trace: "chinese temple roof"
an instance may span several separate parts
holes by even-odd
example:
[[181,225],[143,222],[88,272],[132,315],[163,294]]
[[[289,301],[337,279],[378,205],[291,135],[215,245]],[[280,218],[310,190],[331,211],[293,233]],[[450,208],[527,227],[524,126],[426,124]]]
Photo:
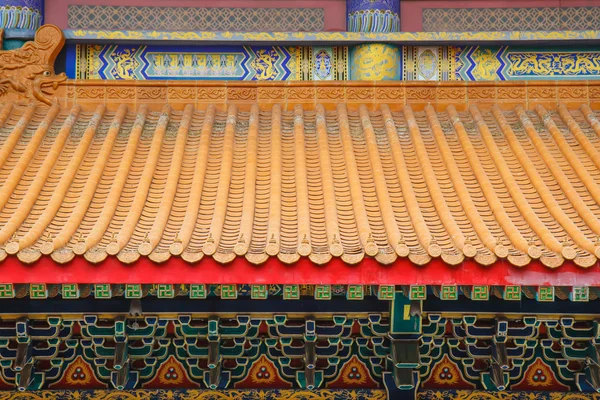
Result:
[[290,265],[304,258],[321,265],[337,258],[350,265],[369,257],[384,265],[404,259],[421,266],[437,259],[454,266],[470,259],[483,266],[505,259],[515,266],[525,266],[535,259],[551,269],[569,260],[581,267],[595,266],[600,255],[600,123],[590,106],[560,102],[530,107],[526,104],[446,104],[440,112],[430,105],[341,102],[336,104],[230,103],[224,104],[158,103],[122,105],[84,101],[66,106],[4,103],[0,113],[0,238],[2,258],[13,257],[30,264],[45,255],[62,264],[82,256],[93,264],[115,256],[121,263],[132,263],[143,257],[159,264],[175,257],[194,264],[207,256],[224,265],[240,257],[255,265],[274,259]]

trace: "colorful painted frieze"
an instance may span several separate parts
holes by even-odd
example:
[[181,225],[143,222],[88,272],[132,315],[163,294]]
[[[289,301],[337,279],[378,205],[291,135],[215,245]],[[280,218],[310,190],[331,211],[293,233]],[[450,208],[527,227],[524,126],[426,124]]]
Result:
[[71,78],[85,79],[132,80],[240,80],[273,81],[369,80],[441,81],[481,81],[575,79],[600,79],[600,49],[543,48],[535,49],[511,46],[492,47],[478,46],[398,46],[390,44],[365,43],[353,47],[343,46],[196,46],[192,47],[143,45],[73,45],[68,48],[67,73]]
[[68,48],[68,75],[73,78],[83,79],[134,80],[245,80],[270,81],[303,80],[346,80],[348,72],[348,47],[321,46],[317,47],[279,46],[232,46],[224,47],[212,46],[190,47],[118,45],[75,45]]
[[469,81],[502,80],[521,80],[525,79],[538,80],[569,79],[600,79],[600,50],[583,49],[579,50],[573,49],[545,49],[535,50],[527,48],[513,48],[508,46],[496,47],[467,46],[454,48],[455,60],[455,79]]

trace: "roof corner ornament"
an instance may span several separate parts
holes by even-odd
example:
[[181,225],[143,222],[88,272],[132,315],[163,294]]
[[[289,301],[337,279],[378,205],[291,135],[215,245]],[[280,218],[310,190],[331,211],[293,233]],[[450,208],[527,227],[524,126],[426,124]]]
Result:
[[59,28],[53,25],[44,25],[37,30],[34,41],[25,43],[21,48],[7,51],[0,51],[0,100],[11,92],[15,93],[20,97],[24,97],[31,101],[38,101],[50,105],[58,100],[49,98],[58,87],[58,84],[66,80],[67,76],[63,73],[56,75],[54,68],[55,59],[63,47],[65,42],[64,34]]

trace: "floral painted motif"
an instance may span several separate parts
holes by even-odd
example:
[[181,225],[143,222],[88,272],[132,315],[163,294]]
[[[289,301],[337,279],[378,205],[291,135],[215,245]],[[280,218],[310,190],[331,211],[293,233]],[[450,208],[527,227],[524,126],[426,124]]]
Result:
[[328,388],[377,388],[378,386],[377,382],[371,377],[369,369],[365,363],[360,360],[357,356],[354,356],[344,363],[337,378],[327,385]]
[[274,363],[264,355],[254,361],[248,372],[246,378],[236,384],[235,387],[240,389],[261,388],[290,388],[292,385],[288,382],[282,379]]
[[85,389],[104,388],[107,386],[96,378],[92,366],[80,356],[77,356],[66,368],[60,380],[50,385],[51,388],[56,389]]
[[550,366],[545,363],[538,357],[527,369],[522,380],[517,384],[512,386],[512,390],[551,391],[570,391],[569,387],[559,382],[554,372]]
[[183,388],[197,388],[199,385],[192,381],[189,377],[185,368],[174,356],[170,356],[167,360],[162,363],[153,379],[143,386],[146,388],[166,388],[170,387]]
[[456,363],[452,362],[447,355],[444,355],[441,360],[437,361],[433,367],[430,376],[423,383],[423,388],[434,389],[440,389],[449,388],[456,389],[472,389],[476,387],[465,379]]

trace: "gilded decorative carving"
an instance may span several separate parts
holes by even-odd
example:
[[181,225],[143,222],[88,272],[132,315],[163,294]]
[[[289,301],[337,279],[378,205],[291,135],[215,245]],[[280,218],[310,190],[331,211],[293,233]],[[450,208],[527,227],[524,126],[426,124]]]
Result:
[[44,25],[36,33],[34,41],[26,43],[19,49],[7,51],[0,51],[0,98],[11,91],[27,99],[39,101],[49,105],[55,100],[50,98],[60,83],[68,79],[64,73],[55,75],[54,62],[65,42],[65,38],[61,30],[53,25]]
[[195,99],[196,92],[196,88],[190,87],[172,87],[168,89],[168,95],[169,99],[180,100],[186,100]]
[[330,400],[384,400],[388,397],[384,390],[345,389],[339,390],[321,389],[315,390],[261,389],[239,390],[232,389],[226,390],[166,390],[135,390],[119,391],[115,390],[73,391],[60,390],[56,391],[18,392],[0,392],[0,400],[34,400],[47,399],[70,400],[112,400],[116,399],[127,400],[155,399],[160,400],[211,400],[218,399],[222,400],[247,399],[261,399],[282,400],[286,399],[303,400],[313,400],[317,399]]
[[470,100],[495,100],[496,94],[495,88],[477,87],[470,87],[467,91],[469,101]]
[[407,89],[407,98],[411,100],[435,100],[436,96],[435,89],[431,88],[415,88],[411,87]]
[[138,99],[143,100],[153,100],[166,99],[166,88],[162,87],[141,87],[137,89]]
[[254,88],[228,88],[228,100],[256,100],[257,96],[257,90]]
[[224,88],[198,88],[198,100],[226,100],[226,92]]
[[108,99],[117,99],[124,100],[128,99],[130,100],[135,98],[135,89],[131,87],[107,87],[107,95]]
[[317,88],[317,98],[320,99],[326,100],[333,99],[344,99],[344,88]]
[[405,96],[405,92],[404,88],[376,88],[376,99],[395,100],[403,100]]
[[258,96],[260,100],[281,100],[285,99],[285,88],[259,88],[258,91]]
[[374,99],[374,89],[372,88],[360,88],[350,87],[348,88],[347,89],[347,96],[348,100],[370,100]]
[[526,92],[525,88],[520,88],[510,87],[506,88],[500,87],[497,92],[497,98],[504,100],[518,100],[522,101],[526,96]]
[[289,88],[288,91],[288,99],[293,100],[310,100],[314,99],[315,95],[315,89],[313,88],[299,88],[293,87],[295,88]]
[[600,395],[593,393],[577,393],[555,392],[487,392],[481,391],[455,390],[427,390],[418,393],[418,400],[435,400],[439,399],[458,400],[479,400],[483,399],[490,400],[522,400],[526,399],[531,400],[574,400],[599,399]]
[[528,98],[543,99],[552,99],[556,98],[556,88],[552,87],[529,87],[528,90]]
[[438,100],[457,100],[466,98],[466,92],[465,88],[449,88],[441,87],[437,89],[437,96]]

